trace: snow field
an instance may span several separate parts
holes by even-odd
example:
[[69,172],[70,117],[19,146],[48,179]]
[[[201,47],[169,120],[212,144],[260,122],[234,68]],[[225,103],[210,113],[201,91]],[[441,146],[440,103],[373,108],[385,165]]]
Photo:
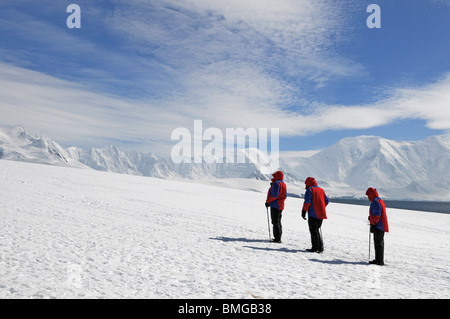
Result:
[[385,268],[368,264],[368,207],[331,203],[328,207],[328,219],[323,223],[324,254],[308,253],[303,249],[311,247],[307,223],[300,216],[302,199],[288,197],[283,215],[283,244],[269,243],[264,193],[191,183],[70,168],[7,161],[2,160],[0,166],[0,298],[450,298],[450,260],[449,247],[450,215],[387,209],[391,232],[385,236]]

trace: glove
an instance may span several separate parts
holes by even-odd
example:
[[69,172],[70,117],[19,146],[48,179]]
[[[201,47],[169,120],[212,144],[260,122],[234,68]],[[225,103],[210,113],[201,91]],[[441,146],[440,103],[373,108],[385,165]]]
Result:
[[265,205],[266,209],[267,208],[270,206],[269,203],[266,202]]
[[304,210],[302,210],[302,217],[305,221],[306,219],[306,211]]
[[370,232],[373,233],[374,233],[377,228],[376,229],[376,225],[370,225]]

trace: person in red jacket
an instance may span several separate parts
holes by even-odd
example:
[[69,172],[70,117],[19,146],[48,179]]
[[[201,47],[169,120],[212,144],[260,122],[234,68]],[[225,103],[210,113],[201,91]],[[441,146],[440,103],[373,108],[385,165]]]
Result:
[[269,189],[265,205],[266,207],[270,207],[271,211],[271,216],[273,227],[273,231],[274,237],[273,242],[281,243],[282,229],[281,219],[282,217],[282,212],[284,208],[284,204],[286,197],[286,185],[283,180],[284,179],[284,175],[282,171],[278,171],[272,174],[273,177],[270,189]]
[[384,236],[385,232],[389,232],[389,229],[386,211],[386,207],[384,201],[380,198],[378,193],[375,188],[367,188],[366,194],[370,202],[371,202],[369,212],[370,232],[374,234],[375,259],[369,262],[371,264],[381,265],[380,266],[384,265]]
[[307,212],[308,212],[308,224],[311,237],[312,248],[306,250],[310,252],[315,252],[322,253],[324,250],[323,239],[319,231],[322,225],[323,219],[327,219],[326,208],[329,202],[328,198],[325,193],[323,189],[319,187],[314,177],[308,177],[305,181],[305,186],[306,192],[304,198],[304,202],[302,210],[302,216],[304,220]]

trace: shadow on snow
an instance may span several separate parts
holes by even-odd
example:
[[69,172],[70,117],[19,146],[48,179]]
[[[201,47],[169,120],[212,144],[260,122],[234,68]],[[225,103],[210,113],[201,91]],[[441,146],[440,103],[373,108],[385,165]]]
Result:
[[[257,239],[252,239],[241,237],[237,238],[229,237],[214,237],[209,239],[222,241],[225,242],[234,242],[257,243],[271,243],[267,240]],[[342,265],[340,264],[357,265],[367,265],[367,262],[359,261],[347,261],[339,259],[327,260],[323,260],[312,258],[308,260],[313,262],[317,262],[327,264]],[[305,253],[312,254],[305,250],[289,249],[284,247],[278,248],[266,247],[244,246],[243,247],[257,250],[268,251],[272,251],[290,253]],[[272,244],[275,245],[280,245],[278,244]]]
[[270,241],[266,240],[256,239],[240,238],[222,237],[217,237],[213,238],[209,238],[213,240],[218,240],[226,242],[241,242],[254,243],[259,242],[264,243],[264,242],[268,243]]
[[[214,237],[216,238],[211,238],[209,239],[215,240],[219,240],[225,242],[235,242],[256,243],[266,243],[275,245],[279,245],[280,244],[272,243],[268,240],[243,238],[243,237],[239,238],[225,237]],[[246,246],[242,246],[244,247],[253,249],[258,250],[271,251],[288,252],[292,253],[303,252],[302,250],[296,250],[285,248],[272,248],[264,247]]]
[[310,261],[323,263],[328,264],[342,264],[359,265],[365,265],[369,264],[367,262],[359,261],[360,262],[345,261],[340,259],[328,260],[310,259]]
[[284,248],[274,248],[262,247],[246,246],[242,246],[244,247],[253,249],[258,250],[270,251],[274,251],[290,253],[295,253],[304,252],[304,250],[299,250]]

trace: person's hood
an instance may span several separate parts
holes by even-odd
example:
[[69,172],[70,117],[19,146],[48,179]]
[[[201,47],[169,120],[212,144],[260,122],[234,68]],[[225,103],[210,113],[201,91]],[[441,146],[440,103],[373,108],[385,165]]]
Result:
[[318,186],[318,185],[314,177],[308,177],[305,181],[306,188],[308,188],[312,186]]
[[282,180],[284,179],[284,175],[282,171],[278,171],[272,174],[273,178],[272,181],[277,181]]
[[365,194],[368,196],[369,201],[373,202],[372,201],[376,198],[380,196],[379,195],[376,189],[371,187],[369,188],[368,188]]

